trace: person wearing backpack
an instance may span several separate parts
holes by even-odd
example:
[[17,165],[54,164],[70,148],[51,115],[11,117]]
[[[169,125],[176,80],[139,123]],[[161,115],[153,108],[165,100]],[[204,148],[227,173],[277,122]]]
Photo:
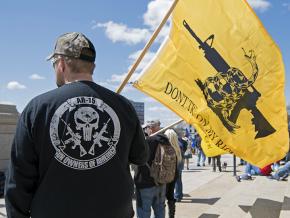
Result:
[[180,164],[180,176],[178,176],[178,177],[175,184],[175,191],[174,195],[176,202],[180,202],[182,200],[183,196],[183,189],[182,178],[181,174],[183,169],[184,169],[184,165],[185,159],[184,154],[187,148],[187,144],[183,139],[182,141],[181,133],[179,132],[177,132],[178,136],[178,142],[181,153],[182,158],[182,162]]
[[[151,135],[159,130],[160,130],[160,120],[155,120],[148,123],[149,131],[149,136],[146,140],[149,146],[149,158],[146,164],[142,166],[138,166],[137,171],[134,177],[135,187],[136,185],[136,210],[138,218],[151,218],[151,208],[153,209],[155,218],[165,218],[165,202],[166,184],[171,182],[174,180],[175,174],[176,157],[175,152],[170,143],[167,137],[163,134],[159,134],[152,136]],[[160,168],[162,165],[162,169]]]
[[183,162],[180,148],[178,142],[178,137],[176,133],[173,129],[167,129],[164,134],[167,136],[171,145],[175,151],[176,157],[176,162],[175,169],[176,171],[174,180],[170,183],[167,184],[166,189],[166,195],[168,207],[168,217],[170,218],[174,218],[175,216],[176,207],[175,206],[175,202],[176,202],[174,190],[175,189],[175,185],[178,179],[180,180],[182,187],[181,176],[181,175],[183,167]]

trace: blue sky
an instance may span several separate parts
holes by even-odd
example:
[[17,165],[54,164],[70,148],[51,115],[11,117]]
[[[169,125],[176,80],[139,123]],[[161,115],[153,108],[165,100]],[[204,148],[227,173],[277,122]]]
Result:
[[[90,38],[94,44],[97,52],[96,67],[94,74],[94,80],[100,84],[112,90],[116,90],[124,75],[147,41],[151,34],[166,12],[172,1],[168,0],[125,0],[119,1],[113,0],[55,1],[57,0],[43,1],[30,0],[24,1],[9,0],[0,2],[0,27],[1,31],[0,50],[0,103],[16,104],[19,113],[33,97],[56,87],[53,70],[51,64],[45,61],[45,57],[52,52],[56,38],[63,33],[74,31],[82,32]],[[251,5],[274,40],[282,50],[286,73],[286,98],[289,106],[290,102],[290,0],[247,0]],[[145,101],[145,120],[160,118],[164,125],[174,122],[178,117],[158,103],[128,85],[121,94],[135,101]],[[145,58],[139,69],[133,77],[133,80],[153,56],[169,29],[168,24],[150,51]]]

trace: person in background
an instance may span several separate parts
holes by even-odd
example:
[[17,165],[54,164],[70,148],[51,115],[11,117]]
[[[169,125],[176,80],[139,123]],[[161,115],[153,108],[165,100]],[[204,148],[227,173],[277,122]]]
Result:
[[151,134],[151,131],[148,124],[147,123],[142,125],[143,132],[146,138],[147,137]]
[[222,173],[221,164],[221,155],[217,155],[217,156],[212,157],[213,161],[213,172],[216,172],[216,165],[218,168],[220,173],[221,171]]
[[277,171],[280,167],[280,161],[276,161],[278,162],[273,163],[272,168],[273,171]]
[[289,176],[290,172],[290,161],[286,162],[284,166],[281,167],[275,172],[267,178],[271,179],[274,179],[279,181],[280,180],[287,180],[285,179]]
[[241,165],[241,166],[246,164],[246,162],[242,159],[240,157],[240,161],[239,165]]
[[[179,202],[182,200],[183,196],[183,191],[182,176],[181,176],[177,178],[175,185],[175,190],[174,197],[178,203]],[[181,136],[181,133],[177,132],[178,134],[178,144],[181,152],[182,160],[180,164],[181,174],[184,167],[184,163],[185,157],[184,159],[184,154],[187,148],[187,144],[186,141],[183,140]]]
[[[285,156],[285,162],[287,162],[290,161],[290,150],[288,151],[287,155]],[[290,148],[289,148],[290,149]]]
[[267,176],[271,175],[271,170],[272,172],[271,165],[271,164],[268,165],[262,168],[257,167],[249,163],[248,162],[245,169],[245,173],[239,176],[236,176],[236,179],[239,183],[242,180],[250,180],[252,179],[252,175],[256,175]]
[[195,137],[197,152],[198,158],[197,162],[197,166],[201,166],[201,162],[203,167],[204,166],[205,166],[206,157],[202,149],[201,144],[201,138],[199,134],[197,132],[195,136]]
[[192,148],[190,143],[188,143],[188,141],[183,138],[183,139],[186,143],[187,147],[186,151],[184,153],[184,158],[187,171],[188,170],[190,169],[189,166],[189,159],[193,158],[192,157]]
[[212,161],[212,157],[207,157],[208,161],[208,165],[210,166],[212,162],[211,159]]
[[[186,169],[189,170],[189,159],[192,158],[191,146],[188,144],[188,140],[187,139],[184,135],[184,133],[179,133],[178,141],[179,143],[179,147],[180,145],[183,161],[184,159],[183,164],[185,161],[186,165]],[[184,168],[184,163],[183,166]]]
[[196,145],[195,141],[193,137],[192,136],[190,141],[191,143],[192,154],[195,155],[196,151]]
[[161,144],[171,146],[169,140],[165,135],[160,133],[156,135],[150,136],[160,130],[160,121],[158,120],[148,121],[148,128],[147,132],[149,135],[146,140],[149,146],[149,158],[146,164],[138,167],[137,172],[134,176],[134,180],[136,188],[136,200],[137,218],[151,218],[151,207],[153,210],[155,218],[165,218],[165,206],[166,188],[166,184],[156,184],[154,180],[150,175],[150,166],[152,165],[152,161],[154,160],[158,145]]
[[[164,134],[166,135],[169,140],[170,144],[171,144],[175,151],[177,160],[176,171],[176,175],[175,180],[168,184],[167,183],[166,190],[166,195],[168,207],[169,216],[167,217],[172,218],[174,218],[175,214],[175,201],[176,203],[174,190],[175,188],[175,184],[178,182],[181,188],[181,194],[182,192],[182,181],[181,179],[183,166],[183,162],[181,154],[181,151],[178,142],[178,137],[175,131],[171,129],[167,129]],[[177,199],[180,200],[182,199]]]
[[[285,162],[286,162],[290,161],[290,139],[289,141],[289,148],[288,152],[285,157],[284,160],[285,158]],[[288,125],[288,129],[289,133],[288,131],[289,135],[289,140],[290,138],[290,128],[289,130],[290,126],[290,121]]]

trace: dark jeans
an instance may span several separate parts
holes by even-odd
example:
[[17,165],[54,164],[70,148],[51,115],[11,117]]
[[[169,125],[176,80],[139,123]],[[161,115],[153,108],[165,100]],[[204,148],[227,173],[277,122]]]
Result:
[[172,182],[166,185],[166,198],[168,201],[172,201],[175,200],[174,195],[175,181]]
[[201,147],[198,151],[198,156],[197,165],[201,164],[200,163],[201,160],[203,165],[205,164],[206,157]]
[[216,164],[218,167],[220,173],[222,171],[221,166],[221,156],[220,155],[212,157],[213,161],[213,171],[216,171]]
[[248,163],[247,164],[245,170],[245,174],[244,174],[239,177],[244,180],[249,180],[251,177],[251,175],[261,175],[261,173],[260,168],[257,167]]
[[172,181],[172,182],[166,185],[166,195],[168,208],[168,212],[169,218],[171,218],[175,216],[175,200],[174,195],[175,181]]
[[165,197],[166,185],[162,185],[160,186],[156,186],[149,188],[141,189],[137,189],[136,192],[136,198],[137,218],[150,218],[151,216],[151,206],[153,210],[155,218],[164,218],[165,216]]
[[208,165],[212,164],[211,163],[211,161],[212,157],[208,157]]
[[283,167],[279,168],[275,174],[272,176],[277,179],[278,179],[282,177],[285,178],[289,176],[290,172],[290,161],[288,161]]
[[178,170],[178,175],[175,183],[175,187],[174,198],[177,200],[181,200],[183,198],[183,194],[182,179],[182,171],[184,163],[182,161],[182,164]]

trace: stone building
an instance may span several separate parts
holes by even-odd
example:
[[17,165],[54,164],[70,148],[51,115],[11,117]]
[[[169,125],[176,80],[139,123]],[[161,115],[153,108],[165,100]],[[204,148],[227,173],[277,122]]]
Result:
[[135,110],[140,121],[141,125],[144,124],[144,102],[135,102],[131,100],[132,101],[130,101],[135,109]]
[[18,121],[19,114],[16,109],[16,105],[8,105],[0,104],[0,171],[5,171],[7,168],[9,160],[12,141],[15,133],[17,121]]

